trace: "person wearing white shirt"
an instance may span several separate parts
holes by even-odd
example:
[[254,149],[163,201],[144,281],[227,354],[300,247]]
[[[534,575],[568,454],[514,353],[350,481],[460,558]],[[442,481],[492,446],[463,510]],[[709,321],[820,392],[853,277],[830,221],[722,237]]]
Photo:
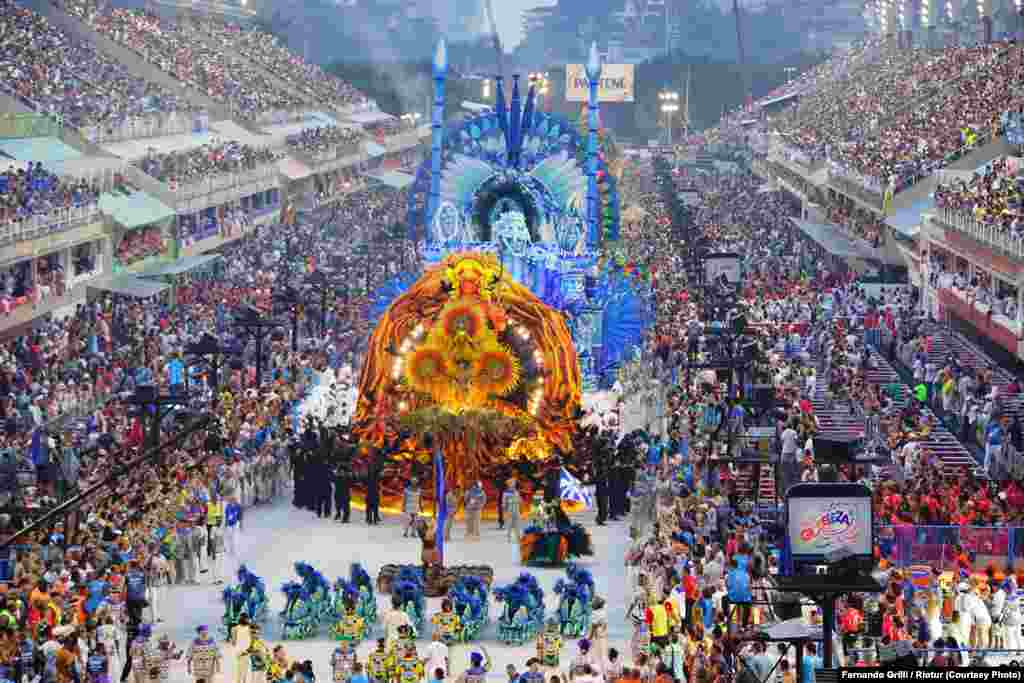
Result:
[[1002,619],[1005,631],[1005,648],[1009,650],[1021,650],[1024,646],[1024,637],[1022,637],[1021,626],[1024,621],[1022,617],[1021,608],[1015,577],[1011,576],[1008,580],[1007,598]]
[[1003,622],[1007,595],[1004,588],[1005,582],[998,586],[997,590],[992,594],[991,598],[990,611],[992,623],[991,638],[993,648],[1005,648],[1005,626]]
[[447,679],[449,671],[449,648],[441,639],[441,635],[440,631],[435,630],[432,637],[432,641],[426,650],[426,672],[430,680],[435,680],[435,672],[440,668],[444,673],[443,679]]
[[966,595],[965,603],[974,623],[972,646],[981,649],[988,649],[992,622],[991,616],[987,607],[978,594],[973,590]]

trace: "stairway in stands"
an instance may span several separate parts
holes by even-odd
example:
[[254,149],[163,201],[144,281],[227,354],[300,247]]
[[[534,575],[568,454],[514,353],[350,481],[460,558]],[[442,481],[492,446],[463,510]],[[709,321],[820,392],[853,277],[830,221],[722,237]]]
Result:
[[[1000,366],[980,348],[961,334],[943,329],[932,333],[932,346],[928,356],[929,361],[934,363],[940,368],[944,365],[950,352],[956,353],[962,365],[973,370],[984,368],[992,368],[992,383],[1001,390],[1013,380],[1013,374],[1008,370]],[[1011,416],[1016,415],[1019,419],[1024,420],[1024,393],[999,399],[1003,413]]]
[[[977,462],[969,450],[936,419],[934,427],[925,443],[929,451],[940,459],[945,473],[952,473],[966,468],[973,469],[977,466]],[[869,373],[869,380],[882,386],[894,384],[902,385],[903,389],[902,395],[909,401],[910,391],[900,376],[884,357],[877,353],[873,353],[877,369]],[[929,415],[932,411],[926,411]]]

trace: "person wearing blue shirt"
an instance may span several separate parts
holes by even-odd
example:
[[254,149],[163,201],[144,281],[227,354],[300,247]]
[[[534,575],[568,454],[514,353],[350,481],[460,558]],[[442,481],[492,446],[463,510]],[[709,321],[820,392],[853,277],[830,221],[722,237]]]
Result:
[[[730,568],[726,578],[727,599],[731,605],[738,607],[739,621],[744,627],[749,626],[752,613],[751,607],[752,599],[750,576],[746,568],[739,565],[736,557],[730,559],[729,564]],[[725,611],[732,621],[730,608],[726,607]]]
[[131,618],[136,622],[142,622],[142,612],[147,603],[146,596],[147,583],[145,572],[140,568],[138,560],[132,559],[129,564],[129,569],[125,576],[126,607]]
[[802,657],[802,670],[801,683],[814,683],[816,670],[822,667],[822,658],[816,655],[816,645],[813,643],[807,643],[805,652]]
[[184,378],[184,365],[176,353],[167,364],[167,377],[170,388],[172,394],[181,392],[183,390]]
[[706,632],[710,633],[713,627],[714,623],[715,612],[713,599],[714,591],[709,587],[704,589],[701,599],[698,602],[698,606],[700,607],[703,620],[703,625]]
[[994,477],[995,475],[991,467],[993,458],[998,462],[1000,458],[1001,447],[1004,434],[1002,425],[999,420],[993,420],[987,429],[984,465],[984,470]]

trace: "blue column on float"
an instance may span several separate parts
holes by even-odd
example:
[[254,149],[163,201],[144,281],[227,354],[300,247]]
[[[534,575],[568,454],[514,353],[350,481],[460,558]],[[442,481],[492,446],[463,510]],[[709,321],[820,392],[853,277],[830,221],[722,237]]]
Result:
[[441,38],[438,42],[435,53],[433,64],[434,94],[434,104],[432,114],[431,166],[430,191],[428,198],[427,212],[425,218],[425,233],[428,235],[440,202],[440,179],[442,155],[445,90],[445,82],[448,65],[447,49],[445,39]]
[[589,86],[588,103],[588,132],[586,166],[587,182],[587,209],[588,243],[592,248],[600,242],[599,222],[599,198],[597,182],[597,137],[599,104],[598,99],[598,89],[602,70],[596,42],[591,45],[589,58],[585,68]]

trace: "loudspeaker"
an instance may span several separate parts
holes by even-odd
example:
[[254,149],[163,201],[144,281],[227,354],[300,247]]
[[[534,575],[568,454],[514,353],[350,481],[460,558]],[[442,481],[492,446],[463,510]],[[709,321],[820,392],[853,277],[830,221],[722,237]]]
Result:
[[845,464],[851,461],[853,456],[856,441],[846,441],[818,438],[814,438],[814,456],[817,463]]

